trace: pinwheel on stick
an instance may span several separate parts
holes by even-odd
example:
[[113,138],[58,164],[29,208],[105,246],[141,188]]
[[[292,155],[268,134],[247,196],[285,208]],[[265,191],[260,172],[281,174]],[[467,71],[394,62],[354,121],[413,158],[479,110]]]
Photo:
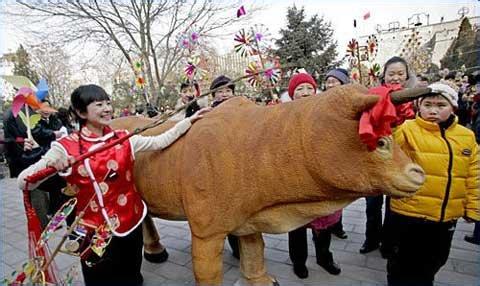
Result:
[[[44,99],[48,93],[48,87],[45,81],[39,83],[38,88],[34,86],[28,78],[21,76],[3,76],[2,78],[11,84],[17,91],[12,103],[12,114],[16,118],[19,114],[27,129],[27,139],[34,140],[31,134],[31,130],[34,126],[32,122],[36,123],[40,119],[39,115],[33,116],[30,115],[30,108],[34,110],[41,110],[49,112],[56,112],[56,110],[41,102],[36,94],[40,95],[41,99]],[[25,114],[21,113],[22,107],[25,107]]]
[[234,46],[235,51],[241,55],[243,57],[248,57],[246,56],[257,54],[257,50],[254,46],[254,35],[250,32],[244,30],[246,29],[242,29],[235,35],[234,40],[236,43]]

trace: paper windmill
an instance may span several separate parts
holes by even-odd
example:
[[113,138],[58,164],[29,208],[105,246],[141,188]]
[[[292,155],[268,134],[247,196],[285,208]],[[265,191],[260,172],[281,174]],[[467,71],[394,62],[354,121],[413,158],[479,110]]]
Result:
[[358,44],[358,42],[354,39],[353,39],[348,43],[347,48],[347,52],[350,56],[355,57],[357,52]]
[[141,61],[138,60],[133,63],[134,70],[138,72],[142,71],[142,67],[143,65]]
[[378,43],[377,39],[375,35],[372,35],[368,37],[367,44],[367,53],[369,57],[370,60],[374,60],[372,59],[376,56],[378,48]]
[[28,105],[35,110],[42,110],[50,112],[56,112],[56,110],[40,102],[36,96],[34,91],[28,87],[21,87],[18,91],[13,100],[12,105],[12,114],[17,117],[21,109],[24,105]]
[[359,69],[357,68],[352,68],[351,73],[351,77],[354,81],[358,81],[360,80],[360,76]]
[[188,59],[187,60],[186,65],[184,69],[184,74],[182,77],[183,80],[196,80],[198,81],[202,79],[206,75],[206,71],[200,68],[199,64],[200,64],[201,60],[200,56],[196,55],[197,56],[193,56]]
[[267,51],[266,50],[270,49],[272,44],[271,41],[271,34],[266,26],[262,24],[255,24],[252,28],[251,30],[255,41],[255,48],[259,48],[260,52],[264,53]]
[[194,50],[197,45],[199,44],[200,34],[192,29],[190,29],[181,34],[178,38],[178,44],[181,48],[186,49],[190,51]]
[[39,82],[36,87],[37,87],[36,97],[41,101],[48,95],[49,89],[47,82],[45,79],[40,79]]
[[262,81],[262,77],[261,76],[258,72],[259,72],[257,63],[255,62],[251,62],[247,67],[247,68],[245,71],[245,72],[248,77],[247,78],[248,83],[252,86],[255,87],[259,86]]
[[277,84],[280,79],[281,75],[281,71],[279,61],[277,60],[271,60],[266,62],[265,62],[264,66],[265,70],[264,73],[264,78],[273,86]]
[[376,63],[372,65],[372,66],[369,70],[369,75],[373,80],[377,80],[379,77],[381,72],[381,68],[379,64],[377,63]]
[[145,85],[145,79],[140,75],[138,76],[137,77],[135,81],[136,86],[141,89],[143,89]]
[[253,33],[249,32],[246,32],[245,29],[241,29],[235,36],[234,41],[238,43],[234,45],[234,47],[235,51],[241,55],[242,57],[246,57],[250,55],[256,54],[256,50],[254,46],[254,37]]

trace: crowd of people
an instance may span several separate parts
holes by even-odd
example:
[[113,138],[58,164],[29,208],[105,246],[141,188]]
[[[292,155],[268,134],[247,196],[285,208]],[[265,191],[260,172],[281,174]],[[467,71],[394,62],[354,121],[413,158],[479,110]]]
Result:
[[[134,164],[134,153],[151,150],[160,150],[172,144],[206,113],[235,96],[235,84],[227,75],[220,75],[211,82],[212,98],[210,105],[207,98],[198,100],[172,119],[179,122],[168,131],[155,137],[134,136],[114,149],[96,154],[81,164],[70,166],[71,158],[127,135],[124,130],[112,130],[109,125],[114,114],[109,95],[98,85],[85,85],[78,87],[71,95],[70,109],[59,108],[57,113],[40,111],[41,119],[32,130],[32,139],[27,134],[27,127],[8,110],[4,117],[4,127],[7,159],[11,177],[17,177],[20,188],[29,187],[31,202],[43,226],[69,196],[74,196],[78,199],[77,210],[88,208],[83,218],[92,233],[100,226],[110,226],[112,239],[104,254],[93,265],[82,260],[82,271],[86,285],[96,285],[115,282],[132,285],[141,285],[142,241],[141,223],[146,214],[146,206],[136,191],[131,177]],[[466,241],[480,246],[480,198],[478,148],[480,141],[480,72],[464,78],[452,72],[436,83],[423,76],[415,76],[403,58],[393,57],[384,64],[380,87],[398,89],[426,86],[432,88],[432,93],[413,102],[396,106],[397,120],[393,123],[394,139],[406,154],[426,171],[426,183],[413,197],[400,199],[380,196],[366,198],[366,227],[365,240],[358,252],[365,254],[379,249],[387,261],[388,285],[433,285],[435,275],[447,260],[457,220],[461,218],[475,223],[473,235],[464,237]],[[311,228],[316,258],[316,263],[331,275],[340,275],[341,269],[330,249],[332,234],[341,239],[349,237],[342,227],[342,209],[330,215],[321,217],[288,233],[288,249],[294,272],[301,280],[310,276],[306,264],[308,253],[307,229]],[[323,92],[351,82],[348,70],[336,68],[326,73],[323,90],[319,91],[318,83],[309,73],[301,72],[291,76],[288,86],[288,97],[285,101],[296,101],[311,96],[322,96]],[[200,95],[199,85],[194,80],[179,84],[179,97],[176,107],[187,104]],[[36,184],[25,185],[24,178],[50,165],[60,172]],[[229,234],[228,239],[234,257],[240,258],[238,237]],[[145,115],[145,110],[137,110],[139,115],[155,116],[158,112],[150,106]],[[97,204],[92,205],[90,198],[94,194],[97,198]],[[382,224],[383,201],[385,216]]]

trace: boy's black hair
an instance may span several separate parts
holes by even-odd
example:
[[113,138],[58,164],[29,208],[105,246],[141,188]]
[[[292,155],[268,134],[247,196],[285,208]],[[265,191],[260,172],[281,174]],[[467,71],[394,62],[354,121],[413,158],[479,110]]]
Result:
[[180,85],[180,91],[185,88],[190,86],[194,86],[195,89],[198,89],[199,87],[198,82],[194,80],[193,81],[187,80],[183,82]]
[[410,77],[409,67],[408,64],[405,59],[401,58],[403,57],[394,56],[388,60],[387,61],[384,66],[382,74],[380,78],[381,78],[381,83],[384,84],[385,82],[385,74],[387,69],[389,65],[396,63],[403,63],[406,68],[407,77],[406,79],[407,81]]
[[451,71],[445,76],[445,80],[454,80],[456,79],[456,75],[457,73],[453,71]]

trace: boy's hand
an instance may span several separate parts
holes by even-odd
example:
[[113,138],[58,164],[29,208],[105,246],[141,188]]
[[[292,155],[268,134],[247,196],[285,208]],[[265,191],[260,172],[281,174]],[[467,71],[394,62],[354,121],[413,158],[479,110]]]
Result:
[[25,138],[24,143],[24,151],[31,151],[34,147],[38,146],[38,145],[33,139]]

